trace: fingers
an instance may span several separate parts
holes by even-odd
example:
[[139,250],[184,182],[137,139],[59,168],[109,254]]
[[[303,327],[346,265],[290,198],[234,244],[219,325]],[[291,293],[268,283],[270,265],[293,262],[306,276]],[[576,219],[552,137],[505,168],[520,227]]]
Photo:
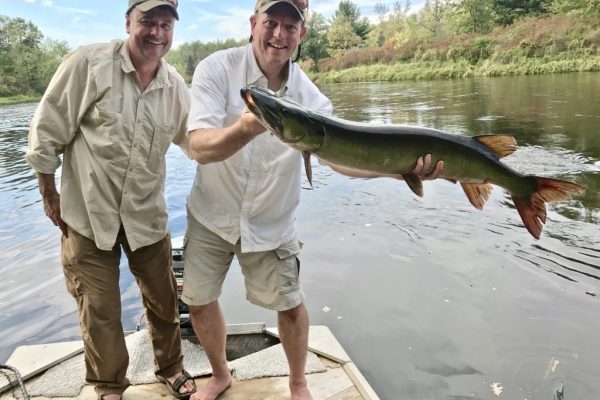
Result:
[[430,180],[436,179],[440,176],[443,171],[444,167],[444,162],[443,160],[439,160],[436,164],[436,166],[434,170],[429,174],[426,177],[426,179],[432,179]]
[[422,156],[421,156],[417,159],[416,164],[412,172],[418,176],[422,176],[423,172],[424,164],[424,160]]
[[432,154],[427,154],[424,156],[422,156],[417,159],[415,166],[412,172],[416,175],[423,180],[429,180],[436,179],[440,176],[443,171],[444,167],[444,161],[440,160],[436,163],[435,167],[432,171]]

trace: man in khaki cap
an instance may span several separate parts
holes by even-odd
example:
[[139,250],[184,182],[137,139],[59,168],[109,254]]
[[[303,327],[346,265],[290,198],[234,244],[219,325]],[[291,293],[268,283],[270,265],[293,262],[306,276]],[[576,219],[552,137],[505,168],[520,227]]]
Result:
[[[293,400],[312,399],[305,375],[309,322],[299,277],[300,269],[299,255],[301,247],[297,234],[295,212],[300,199],[302,172],[302,155],[267,132],[246,108],[239,89],[252,84],[266,87],[315,111],[332,114],[332,105],[291,58],[297,50],[306,32],[307,0],[258,0],[250,20],[251,43],[245,46],[216,52],[200,62],[195,71],[191,87],[192,99],[188,123],[190,154],[199,164],[195,181],[188,199],[188,224],[184,244],[184,287],[182,299],[189,306],[193,327],[211,363],[212,375],[208,382],[193,395],[191,400],[214,400],[230,386],[233,381],[226,360],[226,324],[218,300],[225,277],[234,256],[238,259],[244,275],[247,299],[254,304],[277,312],[279,332],[290,370],[289,389]],[[426,177],[431,165],[421,161],[419,176]],[[343,173],[368,177],[374,175],[347,169]]]
[[[174,397],[187,399],[195,389],[194,382],[183,369],[176,286],[171,265],[171,245],[167,227],[167,213],[164,196],[165,154],[171,142],[186,148],[186,124],[189,107],[189,91],[183,79],[163,58],[172,45],[174,23],[177,16],[177,1],[129,1],[126,16],[127,40],[84,46],[68,56],[52,78],[31,123],[27,161],[37,173],[45,213],[61,230],[61,258],[67,289],[77,302],[84,346],[87,382],[94,385],[99,399],[118,400],[129,385],[126,375],[128,358],[121,321],[121,305],[119,283],[120,254],[124,252],[141,293],[155,358],[155,373]],[[60,195],[55,186],[55,172],[62,163],[62,167]]]

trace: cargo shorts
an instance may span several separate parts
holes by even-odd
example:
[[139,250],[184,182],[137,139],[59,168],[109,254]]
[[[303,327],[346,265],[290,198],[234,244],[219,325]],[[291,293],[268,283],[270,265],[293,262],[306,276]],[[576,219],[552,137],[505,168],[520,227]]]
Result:
[[200,223],[188,213],[188,224],[183,245],[184,277],[182,301],[191,306],[202,306],[213,302],[219,298],[225,278],[235,255],[238,259],[244,278],[247,301],[270,310],[285,311],[296,307],[304,302],[304,295],[299,280],[300,263],[298,257],[302,245],[297,239],[285,244],[274,250],[260,252],[242,253],[240,240],[235,245],[226,241]]

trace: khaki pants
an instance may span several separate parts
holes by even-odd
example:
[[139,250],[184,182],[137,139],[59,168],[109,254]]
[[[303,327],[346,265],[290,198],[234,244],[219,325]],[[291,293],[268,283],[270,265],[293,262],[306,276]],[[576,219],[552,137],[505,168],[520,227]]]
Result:
[[121,394],[129,385],[129,380],[125,377],[128,366],[129,358],[125,343],[121,318],[121,304],[119,284],[119,266],[122,247],[127,257],[130,269],[136,280],[141,292],[155,358],[155,373],[169,378],[183,369],[176,284],[172,269],[171,244],[169,235],[157,243],[132,251],[129,246],[122,227],[119,233],[115,245],[111,251],[104,251],[97,248],[94,242],[69,228],[69,237],[62,237],[61,256],[67,289],[77,302],[84,346],[87,382],[95,385],[97,394]]

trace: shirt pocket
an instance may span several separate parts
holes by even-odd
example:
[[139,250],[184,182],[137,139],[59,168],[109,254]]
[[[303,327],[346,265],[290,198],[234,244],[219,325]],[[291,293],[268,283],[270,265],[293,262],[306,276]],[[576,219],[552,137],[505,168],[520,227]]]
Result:
[[97,121],[93,124],[95,127],[93,135],[86,135],[86,139],[99,157],[104,159],[108,159],[116,163],[126,157],[127,153],[124,147],[126,144],[124,141],[122,119],[122,115],[118,113],[97,110],[95,117]]
[[157,171],[164,163],[165,159],[165,155],[174,136],[175,127],[172,125],[166,124],[164,125],[155,125],[152,140],[148,161],[149,168],[153,171]]

